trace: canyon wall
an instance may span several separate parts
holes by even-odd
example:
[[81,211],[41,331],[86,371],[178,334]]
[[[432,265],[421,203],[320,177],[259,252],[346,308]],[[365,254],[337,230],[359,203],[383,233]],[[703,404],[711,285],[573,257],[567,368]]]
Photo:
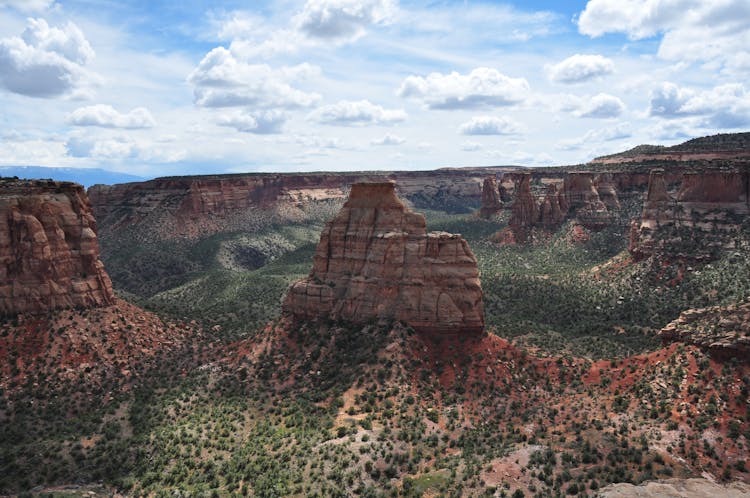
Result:
[[160,178],[151,181],[114,185],[95,185],[88,190],[97,220],[105,231],[142,226],[152,236],[163,240],[184,238],[193,239],[225,231],[247,230],[255,225],[259,216],[275,216],[278,222],[304,221],[307,215],[304,211],[316,203],[341,202],[345,201],[350,184],[366,181],[398,181],[398,193],[416,206],[439,208],[469,213],[481,204],[483,181],[489,172],[507,170],[502,168],[478,168],[474,169],[448,169],[424,172],[385,172],[333,174],[323,173],[297,174],[247,174]]
[[427,233],[424,216],[407,209],[397,196],[393,183],[359,183],[352,186],[349,198],[337,216],[325,226],[315,253],[313,267],[307,278],[292,285],[283,303],[283,310],[301,320],[325,317],[361,323],[380,318],[389,318],[402,321],[419,331],[438,333],[477,333],[483,330],[483,300],[476,260],[466,241],[458,235],[441,232]]
[[628,250],[637,261],[655,254],[686,260],[714,260],[722,251],[740,248],[744,240],[743,227],[750,211],[748,200],[750,191],[748,169],[736,167],[683,172],[679,189],[670,193],[663,168],[652,170],[641,217],[632,223]]
[[5,179],[0,181],[0,314],[38,313],[56,309],[74,307],[85,308],[113,304],[114,298],[111,283],[100,260],[95,221],[85,192],[80,185],[66,182],[38,181],[24,181]]

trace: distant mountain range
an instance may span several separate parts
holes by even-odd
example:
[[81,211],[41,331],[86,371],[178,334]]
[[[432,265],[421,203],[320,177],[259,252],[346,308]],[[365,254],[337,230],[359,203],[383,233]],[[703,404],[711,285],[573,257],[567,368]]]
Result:
[[87,188],[95,184],[113,184],[142,181],[149,178],[95,168],[50,167],[30,166],[4,166],[0,168],[0,176],[5,177],[16,177],[26,179],[51,179],[59,181],[71,181],[81,184]]

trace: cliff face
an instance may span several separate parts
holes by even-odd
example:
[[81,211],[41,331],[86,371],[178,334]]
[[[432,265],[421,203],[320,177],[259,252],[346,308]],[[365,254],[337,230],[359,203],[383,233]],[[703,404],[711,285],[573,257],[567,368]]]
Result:
[[327,317],[360,323],[379,318],[390,318],[402,321],[419,331],[439,333],[477,333],[483,330],[483,301],[476,260],[465,240],[459,236],[442,232],[426,233],[424,217],[407,209],[397,196],[392,183],[360,183],[352,186],[349,198],[337,216],[325,227],[315,254],[312,271],[307,278],[292,285],[282,306],[285,312],[302,319]]
[[636,260],[644,259],[654,254],[689,260],[711,260],[722,251],[737,248],[741,241],[741,224],[750,212],[748,201],[748,172],[744,170],[722,169],[684,173],[678,191],[673,195],[669,193],[663,169],[656,169],[651,172],[648,190],[641,217],[632,224],[629,245],[629,250]]
[[114,298],[111,283],[99,258],[99,247],[96,234],[96,226],[86,194],[80,185],[65,182],[27,181],[3,180],[0,184],[0,314],[34,313],[69,307],[92,307],[113,304]]
[[488,218],[495,214],[499,213],[502,209],[502,203],[500,199],[500,195],[497,182],[494,176],[491,176],[484,179],[483,183],[480,216]]

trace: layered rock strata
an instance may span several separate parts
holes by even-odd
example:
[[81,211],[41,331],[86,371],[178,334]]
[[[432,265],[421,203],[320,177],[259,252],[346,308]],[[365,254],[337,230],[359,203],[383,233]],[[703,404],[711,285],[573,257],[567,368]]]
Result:
[[283,304],[283,310],[299,319],[331,318],[361,323],[380,318],[400,320],[419,331],[437,333],[477,333],[483,330],[483,300],[476,260],[466,241],[458,235],[441,232],[427,233],[424,217],[407,209],[396,195],[393,183],[359,183],[353,185],[348,200],[335,218],[325,226],[315,253],[313,267],[308,277],[292,285]]
[[78,307],[85,308],[113,304],[114,298],[111,283],[100,260],[95,221],[85,192],[80,185],[65,182],[2,180],[0,184],[0,314],[37,313],[62,308]]
[[480,216],[484,218],[488,218],[500,212],[503,208],[497,182],[494,176],[491,176],[484,179],[483,183],[481,205],[480,212]]

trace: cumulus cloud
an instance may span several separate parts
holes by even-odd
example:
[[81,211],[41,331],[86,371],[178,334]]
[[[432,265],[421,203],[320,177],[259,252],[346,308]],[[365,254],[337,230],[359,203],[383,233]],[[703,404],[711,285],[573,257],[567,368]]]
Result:
[[291,82],[305,79],[318,72],[317,68],[308,64],[275,69],[266,64],[251,64],[238,59],[228,50],[223,47],[217,47],[209,52],[188,77],[188,81],[194,86],[194,100],[197,105],[207,107],[224,107],[247,106],[260,109],[309,107],[320,101],[320,95],[310,92],[305,92],[291,86]]
[[37,13],[45,11],[52,6],[54,0],[0,0],[0,8],[12,8],[25,13]]
[[307,36],[313,38],[331,40],[352,40],[361,36],[369,26],[388,22],[394,15],[397,9],[397,1],[393,0],[308,0],[301,12],[294,17],[293,23],[295,27]]
[[566,84],[579,83],[610,74],[614,71],[614,65],[613,61],[600,55],[588,55],[576,54],[554,65],[549,65],[545,67],[548,77],[553,81]]
[[155,127],[156,123],[149,110],[143,107],[136,108],[125,114],[120,113],[111,106],[107,105],[96,105],[78,108],[68,116],[68,122],[73,125],[78,126],[95,126],[109,128],[140,129]]
[[621,115],[625,108],[625,104],[617,97],[605,93],[601,93],[591,97],[580,97],[570,96],[568,102],[562,106],[563,110],[572,112],[576,117],[597,118],[613,118]]
[[379,139],[375,139],[371,141],[371,145],[382,146],[392,146],[404,144],[406,140],[399,136],[391,134],[387,134]]
[[468,74],[464,75],[454,72],[449,74],[431,73],[427,77],[411,76],[405,78],[398,91],[400,97],[421,99],[426,107],[433,109],[465,109],[492,106],[507,106],[520,103],[527,98],[530,90],[528,82],[522,78],[511,78],[492,68],[481,67],[473,70]]
[[723,128],[740,128],[750,125],[750,95],[742,84],[725,84],[706,91],[697,91],[686,88],[682,88],[672,83],[667,82],[651,92],[648,115],[670,119],[690,117],[702,117],[700,126]]
[[461,125],[459,129],[460,133],[466,135],[508,135],[522,132],[522,126],[518,123],[508,118],[503,117],[485,116],[476,116],[469,121]]
[[636,40],[663,34],[658,53],[661,58],[690,61],[725,60],[740,52],[747,53],[750,45],[750,24],[746,23],[750,15],[750,3],[745,0],[634,0],[625,2],[620,0],[590,0],[579,17],[578,26],[580,33],[595,37],[614,32],[621,32]]
[[51,27],[44,19],[29,19],[25,30],[20,37],[0,38],[0,86],[12,92],[33,97],[49,98],[74,93],[93,83],[96,78],[83,67],[94,58],[94,51],[79,28],[73,22],[61,27]]
[[340,101],[335,104],[324,106],[314,111],[309,115],[309,119],[323,124],[346,126],[381,125],[390,125],[407,120],[407,115],[405,111],[401,109],[390,110],[374,104],[365,99],[360,101]]
[[288,120],[286,113],[276,110],[270,110],[255,113],[243,112],[234,114],[224,115],[219,118],[217,123],[222,126],[232,127],[241,132],[260,134],[272,134],[281,133],[283,124]]

